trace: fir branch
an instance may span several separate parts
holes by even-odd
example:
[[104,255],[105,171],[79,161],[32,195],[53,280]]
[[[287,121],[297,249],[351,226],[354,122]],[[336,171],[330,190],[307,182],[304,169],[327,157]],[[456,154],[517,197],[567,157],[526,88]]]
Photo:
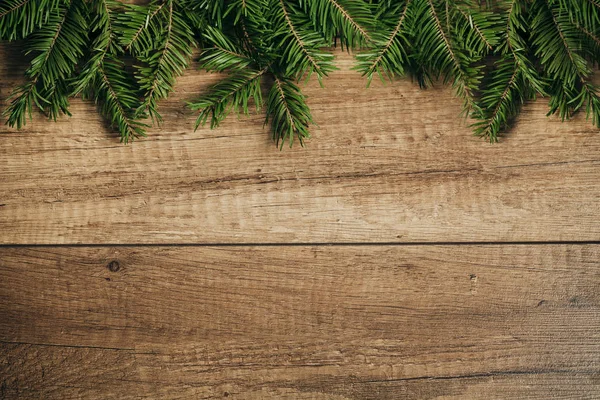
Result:
[[444,0],[445,8],[446,14],[445,12],[446,20],[446,28],[449,33],[451,29],[450,24],[450,15],[449,2],[448,0]]
[[[275,32],[273,19],[278,17],[278,13],[280,6],[276,0],[232,0],[226,12],[227,15],[231,14],[235,16],[232,22],[232,27],[241,46],[247,54],[251,55],[259,64],[266,64],[270,62],[274,51],[273,43]],[[257,61],[264,58],[266,62]]]
[[544,88],[535,70],[524,55],[527,51],[522,38],[518,32],[520,26],[525,30],[524,23],[521,19],[521,5],[520,0],[511,0],[506,17],[504,40],[499,49],[503,56],[494,64],[494,68],[489,72],[490,78],[486,86],[482,88],[479,102],[481,107],[473,116],[478,120],[472,126],[476,135],[487,138],[491,142],[497,142],[500,131],[508,126],[509,121],[518,114],[524,101],[534,98],[536,91],[543,93]]
[[2,115],[7,117],[6,124],[12,127],[16,127],[19,129],[26,125],[27,117],[32,118],[32,108],[35,105],[42,110],[47,101],[40,96],[37,92],[35,85],[29,82],[16,88],[9,97],[9,106],[4,111]]
[[420,56],[431,65],[431,69],[437,74],[443,77],[444,82],[452,81],[452,84],[458,96],[463,99],[463,106],[465,114],[477,109],[474,92],[479,80],[477,76],[478,71],[476,67],[472,66],[473,62],[465,55],[459,56],[450,39],[449,32],[445,31],[437,10],[435,5],[432,0],[424,0],[425,4],[421,13],[420,20],[423,31],[418,39]]
[[506,20],[504,40],[505,47],[498,49],[505,54],[509,53],[514,58],[516,67],[520,69],[526,79],[527,79],[533,90],[542,95],[547,95],[546,84],[541,78],[537,69],[533,64],[535,62],[530,47],[520,32],[527,32],[532,30],[530,20],[522,12],[526,9],[528,0],[511,0]]
[[212,27],[207,27],[204,36],[204,40],[208,43],[204,49],[199,60],[201,68],[208,71],[221,72],[228,70],[242,69],[251,65],[253,61],[248,55],[243,54],[243,50],[237,47],[237,45],[219,30]]
[[2,18],[20,8],[24,7],[32,1],[35,1],[33,0],[22,0],[16,2],[12,4],[8,2],[8,6],[4,11],[0,12],[0,18]]
[[[169,47],[172,39],[173,17],[173,0],[167,0],[168,8],[168,20],[166,28],[165,40],[162,46],[163,47],[159,54],[158,61],[155,66],[153,71],[150,71],[150,81],[141,84],[148,89],[144,96],[145,100],[140,109],[142,112],[147,110],[153,119],[162,120],[157,111],[156,101],[159,96],[155,96],[159,83],[160,75],[163,71],[166,56],[170,49]],[[148,80],[148,75],[144,76],[145,75],[142,71],[140,82],[144,79]]]
[[271,121],[271,128],[273,140],[281,149],[286,140],[289,142],[290,148],[293,144],[294,138],[298,138],[302,147],[306,139],[310,138],[309,130],[309,125],[314,123],[308,106],[299,88],[295,85],[291,79],[282,77],[274,76],[275,83],[270,90],[267,102],[267,115],[265,124]]
[[300,36],[291,20],[288,12],[285,5],[284,0],[280,0],[281,9],[283,13],[285,21],[298,45],[302,52],[308,60],[310,64],[312,69],[317,73],[319,77],[326,75],[324,71],[314,58],[301,37]]
[[163,2],[153,10],[149,10],[146,18],[133,33],[130,37],[124,36],[124,46],[125,51],[130,51],[135,47],[139,40],[142,33],[147,29],[148,25],[156,16],[163,8],[168,2]]
[[598,128],[600,128],[600,97],[598,94],[598,89],[594,84],[585,83],[583,93],[580,103],[576,108],[580,108],[584,103],[586,106],[586,119],[589,119],[592,115],[592,123]]
[[368,30],[373,27],[375,22],[369,5],[365,1],[349,0],[299,0],[299,2],[311,18],[314,26],[324,37],[328,43],[334,43],[334,40],[339,38],[342,48],[346,48],[351,49],[363,47],[372,41],[371,35]]
[[[239,65],[239,64],[247,61],[249,62],[250,61],[246,56],[241,54],[241,52],[235,52],[218,46],[214,46],[213,49],[224,53],[235,58],[236,60],[236,64]],[[222,67],[221,71],[225,69],[227,69]],[[232,66],[228,67],[227,68],[231,68],[231,67]]]
[[97,35],[92,44],[92,54],[89,61],[82,71],[78,80],[75,85],[74,94],[78,94],[88,88],[89,82],[97,71],[97,69],[101,67],[105,57],[111,49],[115,52],[120,52],[120,48],[115,45],[115,29],[113,21],[113,14],[110,9],[109,0],[92,0],[91,3],[96,9],[96,13],[95,17],[91,23],[91,31]]
[[585,99],[592,100],[595,96],[595,90],[589,92],[587,79],[591,75],[591,70],[586,61],[577,51],[577,47],[581,39],[581,33],[572,21],[568,13],[555,14],[558,10],[551,5],[547,0],[536,0],[534,4],[537,11],[532,28],[536,30],[533,42],[537,49],[536,54],[540,57],[540,61],[546,73],[559,79],[554,82],[549,114],[557,112],[562,120],[568,119],[582,107]]
[[92,0],[91,4],[95,11],[95,17],[91,24],[92,33],[97,35],[92,44],[93,50],[91,56],[73,85],[73,94],[82,94],[84,98],[93,98],[102,113],[119,132],[122,143],[127,143],[134,139],[145,135],[145,129],[147,125],[140,122],[135,112],[140,105],[137,94],[137,90],[132,86],[130,78],[125,70],[123,62],[118,59],[118,55],[122,50],[118,44],[116,37],[115,14],[111,9],[119,9],[121,5],[112,0]]
[[[491,121],[504,120],[505,118],[499,114],[500,109],[507,106],[506,104],[511,90],[515,89],[514,85],[517,78],[520,73],[519,68],[512,68],[512,73],[509,78],[502,93],[496,101],[496,105],[489,118]],[[489,129],[483,133],[483,136],[489,136],[491,140],[496,140],[496,134],[497,130]]]
[[572,25],[571,27],[578,31],[577,34],[581,35],[578,41],[577,51],[587,60],[593,64],[597,64],[600,59],[600,38],[599,34],[600,18],[600,8],[592,2],[585,2],[581,3],[580,0],[556,0],[558,3],[559,15],[566,13],[569,17],[569,21]]
[[47,22],[50,15],[59,11],[58,8],[63,0],[4,0],[0,5],[0,39],[5,39],[11,41],[25,38],[38,28]]
[[[590,72],[586,65],[572,49],[566,37],[562,25],[558,21],[556,16],[552,10],[548,8],[547,10],[548,14],[552,17],[552,21],[557,32],[561,42],[568,57],[573,67],[569,72],[574,71],[583,83],[585,78],[589,75]],[[548,4],[547,0],[539,0],[543,1],[547,6]]]
[[[315,72],[320,83],[323,77],[335,69],[333,62],[333,55],[318,49],[327,45],[320,35],[310,29],[311,21],[307,18],[300,20],[302,16],[300,10],[295,10],[298,25],[297,27],[286,7],[284,0],[279,0],[280,17],[275,20],[279,26],[277,31],[281,33],[275,35],[281,36],[279,43],[282,49],[280,64],[285,64],[286,75],[291,76],[295,76],[299,81],[305,74],[308,79]],[[299,28],[303,28],[301,33]]]
[[87,41],[87,24],[83,14],[85,5],[78,1],[69,2],[61,7],[60,14],[50,16],[46,25],[31,35],[28,40],[26,54],[37,53],[26,72],[29,82],[16,89],[13,94],[11,103],[3,113],[8,119],[7,123],[12,126],[22,127],[25,123],[27,115],[31,116],[31,108],[34,103],[41,109],[46,112],[51,119],[55,119],[62,113],[68,114],[68,89],[66,83],[74,72]]
[[330,0],[330,1],[343,17],[354,29],[357,32],[368,41],[371,40],[370,36],[366,30],[358,23],[355,20],[348,12],[348,11],[341,6],[338,0]]
[[146,136],[145,131],[147,125],[142,123],[137,120],[138,116],[135,111],[135,107],[139,102],[134,92],[128,83],[128,78],[123,69],[123,65],[119,60],[107,55],[106,60],[98,69],[98,73],[100,80],[94,95],[96,102],[100,104],[103,114],[108,117],[112,125],[117,127],[120,133],[121,141],[126,144],[133,139]]
[[[442,25],[432,0],[427,0],[429,7],[429,12],[432,18],[434,19],[437,30],[437,33],[443,41],[445,45],[446,50],[448,54],[452,60],[456,68],[460,70],[462,66],[456,55],[453,49],[449,39],[446,33],[443,29]],[[448,4],[446,0],[446,6]]]
[[[145,126],[140,120],[148,116],[159,122],[158,103],[172,92],[176,78],[188,67],[192,48],[199,38],[203,48],[199,61],[203,69],[231,74],[190,106],[199,111],[198,125],[204,124],[210,116],[213,128],[231,111],[248,113],[248,105],[253,98],[257,108],[262,107],[261,80],[266,75],[275,77],[267,100],[267,118],[271,123],[273,138],[279,145],[298,137],[302,145],[312,121],[309,108],[295,82],[314,73],[320,80],[335,68],[332,54],[324,49],[340,40],[342,48],[362,48],[355,66],[370,82],[377,73],[382,79],[405,75],[416,77],[420,85],[426,86],[434,76],[452,84],[458,96],[463,99],[465,111],[476,118],[475,133],[493,141],[518,113],[523,103],[538,94],[550,94],[550,113],[557,112],[565,120],[583,107],[596,126],[600,124],[600,99],[598,88],[591,81],[592,67],[600,61],[600,2],[595,0],[371,0],[151,0],[150,5],[126,5],[114,0],[3,0],[0,5],[0,39],[16,40],[27,37],[26,48],[34,57],[26,72],[27,82],[14,90],[5,113],[9,125],[23,126],[33,107],[41,108],[51,119],[68,112],[69,96],[78,94],[94,98],[103,114],[119,131],[124,142],[143,134]],[[495,53],[493,67],[485,68],[487,54]],[[133,74],[124,65],[129,56],[133,56]]]
[[518,7],[518,0],[511,0],[510,5],[508,9],[508,14],[506,18],[505,34],[506,40],[505,42],[508,48],[513,55],[516,55],[515,50],[513,44],[514,36],[516,33],[514,27],[514,22],[513,18],[515,14],[516,7]]
[[507,54],[500,60],[496,63],[491,81],[482,93],[480,111],[475,113],[475,117],[480,120],[472,125],[475,129],[475,134],[479,136],[487,138],[490,142],[497,142],[499,132],[507,126],[509,121],[517,115],[524,101],[529,99],[533,96],[533,92],[529,86],[521,68],[518,65],[518,61],[511,54]]
[[[32,62],[32,66],[27,73],[33,80],[32,84],[36,84],[40,77],[45,78],[45,77],[42,73],[46,67],[48,61],[53,53],[53,52],[57,51],[55,46],[58,38],[63,28],[64,24],[67,19],[68,13],[68,9],[65,9],[61,20],[57,23],[55,28],[55,32],[51,38],[45,49],[41,47],[42,55],[42,60],[37,62],[39,66],[38,68],[34,68],[35,64]],[[49,81],[54,81],[55,79],[50,78]]]
[[261,77],[267,72],[267,68],[258,71],[254,70],[244,69],[239,70],[210,88],[207,93],[194,101],[187,104],[193,111],[200,111],[195,124],[195,129],[205,125],[209,117],[211,117],[210,128],[216,128],[220,123],[232,110],[236,113],[239,113],[240,108],[245,115],[249,114],[249,100],[253,98],[257,112],[262,107],[262,98],[260,84]]
[[484,44],[488,51],[493,51],[494,46],[490,40],[483,32],[483,28],[479,26],[479,24],[473,19],[473,15],[467,12],[461,7],[457,7],[457,10],[459,13],[471,27],[474,31],[482,43]]
[[[137,111],[138,116],[147,115],[154,121],[159,122],[163,119],[158,112],[158,104],[159,100],[166,98],[173,88],[176,78],[181,75],[187,67],[192,53],[191,48],[196,45],[191,29],[175,9],[175,0],[165,0],[163,7],[151,5],[152,13],[147,13],[140,7],[133,8],[131,14],[120,18],[124,33],[122,42],[143,65],[136,65],[136,78],[144,94],[144,99]],[[141,15],[147,15],[145,29],[140,33],[139,28],[132,30],[134,26],[139,26]]]
[[588,3],[594,6],[600,10],[600,1],[596,0],[587,0]]
[[[385,74],[391,81],[393,75],[403,75],[408,61],[408,41],[403,37],[399,37],[404,26],[410,6],[413,0],[406,0],[404,6],[401,10],[397,23],[389,35],[380,35],[374,37],[372,42],[376,44],[375,50],[362,52],[357,55],[357,62],[355,69],[359,70],[363,76],[367,76],[367,87],[369,86],[375,73],[377,73],[382,80]],[[385,13],[389,12],[386,8]]]
[[575,27],[583,33],[587,38],[591,40],[598,46],[600,46],[600,37],[593,33],[589,31],[584,27],[578,24],[575,24]]

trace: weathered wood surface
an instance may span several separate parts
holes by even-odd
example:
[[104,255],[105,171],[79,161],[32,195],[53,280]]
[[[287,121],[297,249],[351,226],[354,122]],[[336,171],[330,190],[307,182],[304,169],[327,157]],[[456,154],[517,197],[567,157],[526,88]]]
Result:
[[595,399],[600,392],[600,245],[462,245],[458,246],[333,246],[191,247],[45,247],[0,249],[0,397],[10,399],[111,399],[158,398],[315,399]]
[[[0,246],[0,399],[160,399],[600,399],[600,243],[600,159],[600,133],[581,117],[567,125],[546,116],[546,101],[529,104],[514,130],[498,145],[489,145],[471,135],[467,123],[459,118],[460,104],[446,87],[423,91],[404,81],[364,89],[364,80],[350,69],[351,57],[338,52],[342,70],[332,74],[323,91],[314,81],[305,88],[317,123],[307,148],[276,150],[263,126],[263,115],[227,119],[219,130],[193,130],[194,116],[183,105],[219,77],[190,70],[182,79],[174,96],[162,104],[164,125],[133,145],[121,146],[89,103],[73,101],[73,116],[50,124],[37,114],[22,133],[0,124],[0,245],[50,244],[42,247]],[[22,60],[0,47],[0,109],[23,70]],[[579,241],[587,244],[469,244],[475,242],[555,242]],[[223,246],[244,243],[310,243],[314,246]],[[57,244],[138,244],[134,246],[63,247]],[[189,243],[215,246],[138,246]],[[351,242],[389,245],[316,245]],[[422,241],[430,245],[390,245]]]
[[[472,136],[466,122],[459,117],[460,103],[446,87],[422,91],[406,80],[384,85],[376,81],[368,91],[360,74],[350,70],[351,57],[338,52],[342,70],[332,74],[323,91],[314,81],[305,88],[317,123],[307,148],[277,150],[262,127],[263,115],[242,118],[241,122],[231,115],[218,130],[202,129],[193,134],[194,115],[185,108],[184,100],[193,98],[218,77],[191,70],[181,77],[176,94],[160,106],[165,120],[163,127],[149,132],[151,137],[123,147],[96,114],[92,104],[73,101],[73,116],[51,124],[39,116],[21,133],[1,125],[0,146],[0,244],[65,243],[251,243],[543,241],[600,240],[600,184],[600,133],[581,117],[567,124],[545,116],[547,108],[545,100],[528,105],[516,127],[500,145],[490,145]],[[21,60],[0,51],[0,108],[22,72]]]

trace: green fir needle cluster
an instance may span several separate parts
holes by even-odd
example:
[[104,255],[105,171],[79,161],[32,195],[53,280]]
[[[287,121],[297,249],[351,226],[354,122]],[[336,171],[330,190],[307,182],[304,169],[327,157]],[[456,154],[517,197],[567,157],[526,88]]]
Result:
[[178,76],[189,66],[195,46],[200,48],[199,63],[203,70],[225,73],[224,78],[200,97],[189,101],[188,106],[197,112],[196,128],[208,122],[214,128],[230,113],[247,113],[264,108],[273,140],[281,146],[309,138],[309,128],[314,122],[299,84],[314,75],[321,83],[336,67],[331,48],[337,45],[356,54],[355,69],[364,76],[367,86],[374,77],[391,80],[408,75],[425,88],[438,80],[451,85],[463,102],[465,115],[472,117],[474,133],[494,142],[518,114],[523,104],[537,96],[549,97],[549,114],[558,114],[564,121],[581,110],[600,128],[600,100],[597,87],[592,80],[593,70],[600,58],[600,0],[191,0],[155,0],[133,5],[114,0],[1,0],[0,5],[0,40],[21,41],[30,60],[25,83],[14,90],[4,114],[8,125],[21,128],[36,107],[53,119],[69,112],[69,98],[76,96],[93,99],[106,119],[119,132],[123,143],[144,135],[147,128],[162,121],[158,104],[170,94]]

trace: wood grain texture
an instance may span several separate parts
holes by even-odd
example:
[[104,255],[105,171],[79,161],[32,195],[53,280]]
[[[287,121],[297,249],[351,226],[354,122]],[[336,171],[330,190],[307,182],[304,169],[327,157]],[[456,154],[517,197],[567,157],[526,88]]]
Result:
[[[201,129],[193,133],[194,115],[185,108],[184,101],[193,98],[219,77],[191,70],[179,81],[176,93],[160,105],[165,122],[146,139],[124,147],[106,127],[90,103],[73,100],[73,116],[50,124],[38,115],[21,133],[3,126],[0,141],[0,244],[140,243],[259,243],[543,241],[599,240],[600,186],[600,134],[582,116],[566,124],[545,116],[547,108],[545,100],[528,105],[513,131],[498,145],[490,145],[472,136],[466,122],[459,118],[460,101],[454,98],[450,89],[439,87],[423,92],[406,80],[384,85],[376,81],[369,90],[360,75],[350,69],[352,57],[337,52],[341,69],[325,81],[326,90],[311,81],[305,89],[317,123],[307,147],[277,150],[262,127],[263,116],[242,117],[240,121],[231,115],[218,130]],[[0,50],[0,108],[19,79],[23,61],[5,49]]]
[[0,397],[7,399],[124,399],[147,398],[184,399],[490,399],[595,399],[600,390],[600,245],[480,245],[408,246],[60,247],[0,248]]

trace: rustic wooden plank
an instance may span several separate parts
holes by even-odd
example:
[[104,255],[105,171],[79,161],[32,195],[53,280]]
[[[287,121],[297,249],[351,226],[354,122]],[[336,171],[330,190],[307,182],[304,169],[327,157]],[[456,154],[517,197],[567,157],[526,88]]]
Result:
[[[597,372],[543,370],[498,372],[460,376],[448,376],[389,379],[384,376],[385,370],[372,365],[356,364],[349,376],[340,376],[348,371],[348,365],[323,365],[323,359],[318,357],[308,359],[309,364],[301,365],[305,360],[295,362],[283,361],[290,354],[281,352],[281,359],[270,365],[257,364],[256,359],[246,359],[246,352],[239,361],[232,361],[229,350],[219,353],[212,349],[203,348],[192,351],[192,356],[185,357],[153,353],[127,352],[96,349],[42,348],[26,345],[0,345],[6,361],[0,368],[4,374],[0,394],[3,399],[145,399],[242,399],[246,400],[279,399],[329,400],[362,399],[385,400],[408,399],[537,399],[541,400],[560,399],[570,400],[585,399],[596,399],[600,389]],[[380,378],[360,380],[365,373],[379,372]],[[203,351],[215,355],[215,359],[207,360],[202,355]]]
[[[277,150],[262,127],[263,115],[227,119],[219,130],[202,129],[193,133],[194,116],[183,105],[219,77],[191,70],[180,80],[176,94],[162,105],[165,121],[162,128],[151,131],[150,137],[127,146],[121,145],[87,102],[73,101],[73,116],[50,124],[37,115],[22,133],[1,126],[0,145],[0,243],[155,243],[384,242],[600,240],[599,168],[600,134],[582,116],[564,125],[555,118],[546,118],[546,101],[530,104],[514,130],[498,145],[490,145],[472,136],[466,123],[459,118],[460,104],[446,87],[422,91],[406,80],[384,85],[376,81],[369,90],[358,73],[350,70],[352,58],[339,52],[341,69],[326,80],[326,90],[311,81],[306,89],[317,124],[307,148]],[[22,70],[22,59],[0,49],[0,102],[5,101]]]
[[6,398],[221,398],[226,393],[238,399],[284,398],[317,399],[477,398],[592,399],[600,392],[600,245],[480,245],[408,246],[57,247],[0,248],[0,394]]

